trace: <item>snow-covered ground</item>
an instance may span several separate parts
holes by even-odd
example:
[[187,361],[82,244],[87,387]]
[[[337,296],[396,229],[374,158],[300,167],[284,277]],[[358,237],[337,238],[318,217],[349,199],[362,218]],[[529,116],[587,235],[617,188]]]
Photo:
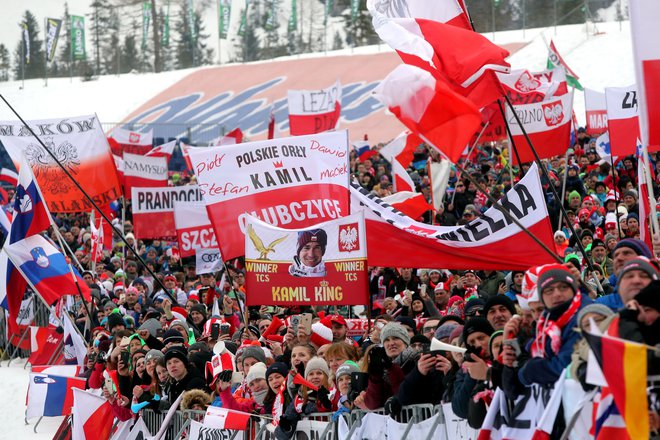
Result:
[[3,361],[0,366],[0,399],[2,403],[2,410],[0,410],[0,440],[7,439],[52,439],[64,417],[44,417],[37,427],[37,434],[33,430],[38,418],[29,421],[29,425],[25,425],[25,402],[29,378],[30,367],[28,365],[24,370],[25,360],[18,359],[13,361],[7,368],[8,361]]

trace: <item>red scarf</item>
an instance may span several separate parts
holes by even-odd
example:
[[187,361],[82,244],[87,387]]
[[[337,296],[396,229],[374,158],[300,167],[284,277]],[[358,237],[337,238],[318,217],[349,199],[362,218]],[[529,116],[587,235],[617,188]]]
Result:
[[557,355],[561,347],[561,331],[565,326],[577,313],[581,303],[581,293],[579,290],[572,300],[570,305],[566,311],[555,321],[548,319],[547,314],[542,314],[537,323],[536,328],[536,337],[531,346],[531,353],[533,357],[545,357],[545,344],[548,338],[550,338],[550,345],[552,352]]

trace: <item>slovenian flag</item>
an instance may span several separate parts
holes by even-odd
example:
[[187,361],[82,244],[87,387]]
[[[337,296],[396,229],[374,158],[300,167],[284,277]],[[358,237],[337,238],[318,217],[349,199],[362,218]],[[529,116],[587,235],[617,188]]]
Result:
[[11,230],[9,236],[9,243],[14,243],[26,237],[38,234],[50,227],[51,223],[51,217],[39,187],[33,174],[30,166],[22,166],[19,175],[14,204],[14,213]]
[[86,379],[82,378],[75,378],[43,374],[30,373],[30,377],[27,398],[26,420],[36,417],[52,417],[70,414],[73,403],[73,388],[85,389],[86,383]]
[[[73,279],[71,270],[63,254],[59,251],[43,237],[39,235],[33,235],[11,244],[5,245],[4,249],[11,261],[24,277],[49,305],[66,295],[75,295],[79,293]],[[90,298],[90,289],[78,274],[76,275],[81,291],[86,298]]]

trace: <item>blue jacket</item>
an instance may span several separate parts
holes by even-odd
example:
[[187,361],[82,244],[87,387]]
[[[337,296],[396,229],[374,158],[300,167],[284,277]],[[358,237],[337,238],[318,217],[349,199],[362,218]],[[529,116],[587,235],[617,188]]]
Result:
[[617,291],[612,292],[614,293],[600,297],[595,300],[596,303],[605,305],[611,309],[615,312],[625,307],[620,296]]
[[[557,355],[552,352],[550,341],[545,344],[545,350],[546,356],[543,358],[531,358],[522,366],[518,372],[518,377],[521,383],[526,386],[530,386],[534,383],[542,385],[553,385],[558,379],[564,368],[570,363],[575,344],[582,336],[574,330],[578,325],[577,319],[578,313],[575,314],[572,319],[563,327],[561,334],[561,346]],[[588,297],[583,295],[579,310],[594,302]],[[531,347],[531,341],[527,348]]]

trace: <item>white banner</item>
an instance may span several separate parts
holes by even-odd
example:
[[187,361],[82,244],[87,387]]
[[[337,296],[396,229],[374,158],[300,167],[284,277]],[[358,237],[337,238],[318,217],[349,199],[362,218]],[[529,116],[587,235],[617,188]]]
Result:
[[[146,156],[127,153],[124,153],[123,157],[124,175],[127,180],[130,177],[138,178],[146,183],[149,181],[167,181],[168,166],[166,157],[162,157]],[[146,184],[142,186],[151,186]]]
[[471,428],[468,424],[466,420],[456,416],[451,407],[451,403],[446,403],[442,405],[443,414],[445,421],[446,437],[447,439],[456,440],[476,440],[478,436],[478,430]]
[[218,248],[218,244],[205,205],[197,202],[175,202],[174,216],[181,257],[187,257],[193,255],[197,249],[210,248]]
[[318,90],[287,90],[288,102],[289,115],[315,115],[333,112],[337,103],[341,102],[342,90],[341,84],[338,79],[332,86]]
[[34,306],[35,296],[22,300],[19,312],[16,318],[16,323],[22,326],[26,326],[31,325],[34,318]]
[[148,132],[144,133],[136,132],[119,128],[115,128],[112,132],[111,137],[119,143],[121,144],[142,145],[151,145],[153,142],[153,130],[149,130]]
[[196,257],[196,274],[198,275],[217,272],[223,267],[222,258],[219,249],[197,249],[195,253]]
[[235,431],[227,429],[211,428],[213,427],[206,426],[194,420],[191,420],[190,431],[188,436],[188,440],[229,440],[231,439],[240,440],[244,438],[244,432],[239,432],[234,436]]

